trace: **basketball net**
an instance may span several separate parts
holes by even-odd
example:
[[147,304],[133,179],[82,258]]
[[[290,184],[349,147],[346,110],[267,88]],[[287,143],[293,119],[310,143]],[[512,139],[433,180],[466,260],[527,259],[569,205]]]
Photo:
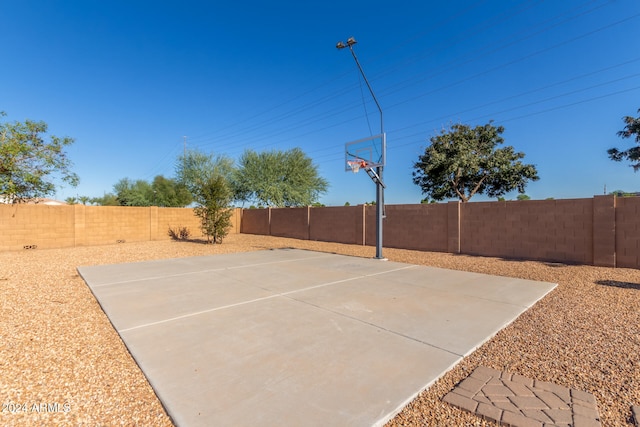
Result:
[[358,160],[356,161],[349,161],[347,162],[353,173],[358,173],[361,167],[365,168],[367,163],[363,160]]

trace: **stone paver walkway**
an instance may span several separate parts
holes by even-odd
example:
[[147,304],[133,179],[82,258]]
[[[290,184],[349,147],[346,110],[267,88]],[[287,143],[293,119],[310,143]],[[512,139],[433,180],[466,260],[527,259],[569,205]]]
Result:
[[555,426],[592,427],[601,426],[595,398],[592,394],[579,390],[566,388],[555,384],[527,378],[520,375],[481,366],[474,370],[472,374],[461,382],[443,398],[444,401],[460,408],[508,426],[519,427],[550,427]]

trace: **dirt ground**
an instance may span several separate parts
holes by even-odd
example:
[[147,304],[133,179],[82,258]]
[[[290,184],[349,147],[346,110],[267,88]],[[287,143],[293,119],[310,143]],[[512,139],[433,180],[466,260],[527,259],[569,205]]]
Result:
[[[288,247],[367,257],[375,256],[376,248],[251,235],[229,235],[222,245],[207,245],[197,242],[159,241],[101,246],[0,253],[0,304],[2,308],[0,327],[0,395],[2,402],[0,424],[5,426],[42,425],[99,426],[173,426],[171,421],[142,373],[84,282],[77,274],[76,267]],[[487,426],[495,424],[441,402],[442,397],[479,365],[508,370],[528,377],[590,392],[596,397],[603,427],[632,425],[631,406],[640,404],[640,269],[618,269],[392,249],[384,248],[384,256],[394,261],[558,283],[558,287],[422,393],[390,422],[388,426]]]

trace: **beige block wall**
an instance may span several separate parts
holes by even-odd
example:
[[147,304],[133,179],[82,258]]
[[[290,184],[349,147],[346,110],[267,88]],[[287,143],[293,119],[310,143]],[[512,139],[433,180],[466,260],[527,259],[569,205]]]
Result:
[[[589,199],[495,202],[450,203],[423,205],[386,205],[383,246],[410,249],[600,265],[640,268],[640,197],[618,198],[611,196],[598,196]],[[147,207],[102,207],[92,206],[0,205],[0,251],[110,244],[124,242],[169,239],[168,228],[187,227],[194,238],[202,237],[198,219],[191,209]],[[376,245],[376,206],[354,206],[349,207],[262,209],[234,210],[231,233],[261,234],[354,244]]]
[[6,205],[0,204],[0,250],[4,251],[13,250],[22,250],[26,248],[35,248],[42,249],[59,247],[74,246],[74,222],[75,218],[73,206],[23,205]]
[[[52,248],[97,245],[141,241],[170,239],[168,232],[169,227],[188,227],[192,238],[203,237],[198,220],[191,208],[123,207],[71,205],[61,206],[37,205],[10,205],[0,204],[0,250],[22,250],[26,247]],[[240,211],[234,208],[230,233],[238,233],[240,226]]]
[[151,240],[161,240],[166,238],[170,238],[168,234],[170,228],[176,231],[185,226],[189,231],[191,237],[196,238],[204,237],[200,227],[200,221],[191,208],[185,216],[185,209],[181,208],[156,208],[157,212],[157,236]]
[[76,239],[76,246],[88,246],[104,244],[110,244],[151,240],[150,223],[150,208],[142,207],[89,206],[77,206],[78,211],[84,210],[84,240]]

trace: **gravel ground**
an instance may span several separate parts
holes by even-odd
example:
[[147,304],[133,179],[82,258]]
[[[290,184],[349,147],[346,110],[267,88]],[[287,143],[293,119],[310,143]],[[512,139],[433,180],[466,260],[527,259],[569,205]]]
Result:
[[[229,235],[222,245],[167,241],[120,244],[116,245],[0,253],[0,302],[2,309],[0,328],[0,397],[2,401],[0,425],[172,426],[171,421],[143,375],[76,270],[76,266],[119,263],[157,259],[290,247],[368,257],[374,257],[376,248],[249,235]],[[603,426],[632,425],[631,406],[640,404],[640,270],[591,267],[390,249],[385,248],[384,256],[395,261],[559,283],[556,289],[422,393],[390,422],[387,426],[489,426],[494,424],[441,402],[442,397],[479,365],[508,370],[529,377],[591,392],[596,396]]]

